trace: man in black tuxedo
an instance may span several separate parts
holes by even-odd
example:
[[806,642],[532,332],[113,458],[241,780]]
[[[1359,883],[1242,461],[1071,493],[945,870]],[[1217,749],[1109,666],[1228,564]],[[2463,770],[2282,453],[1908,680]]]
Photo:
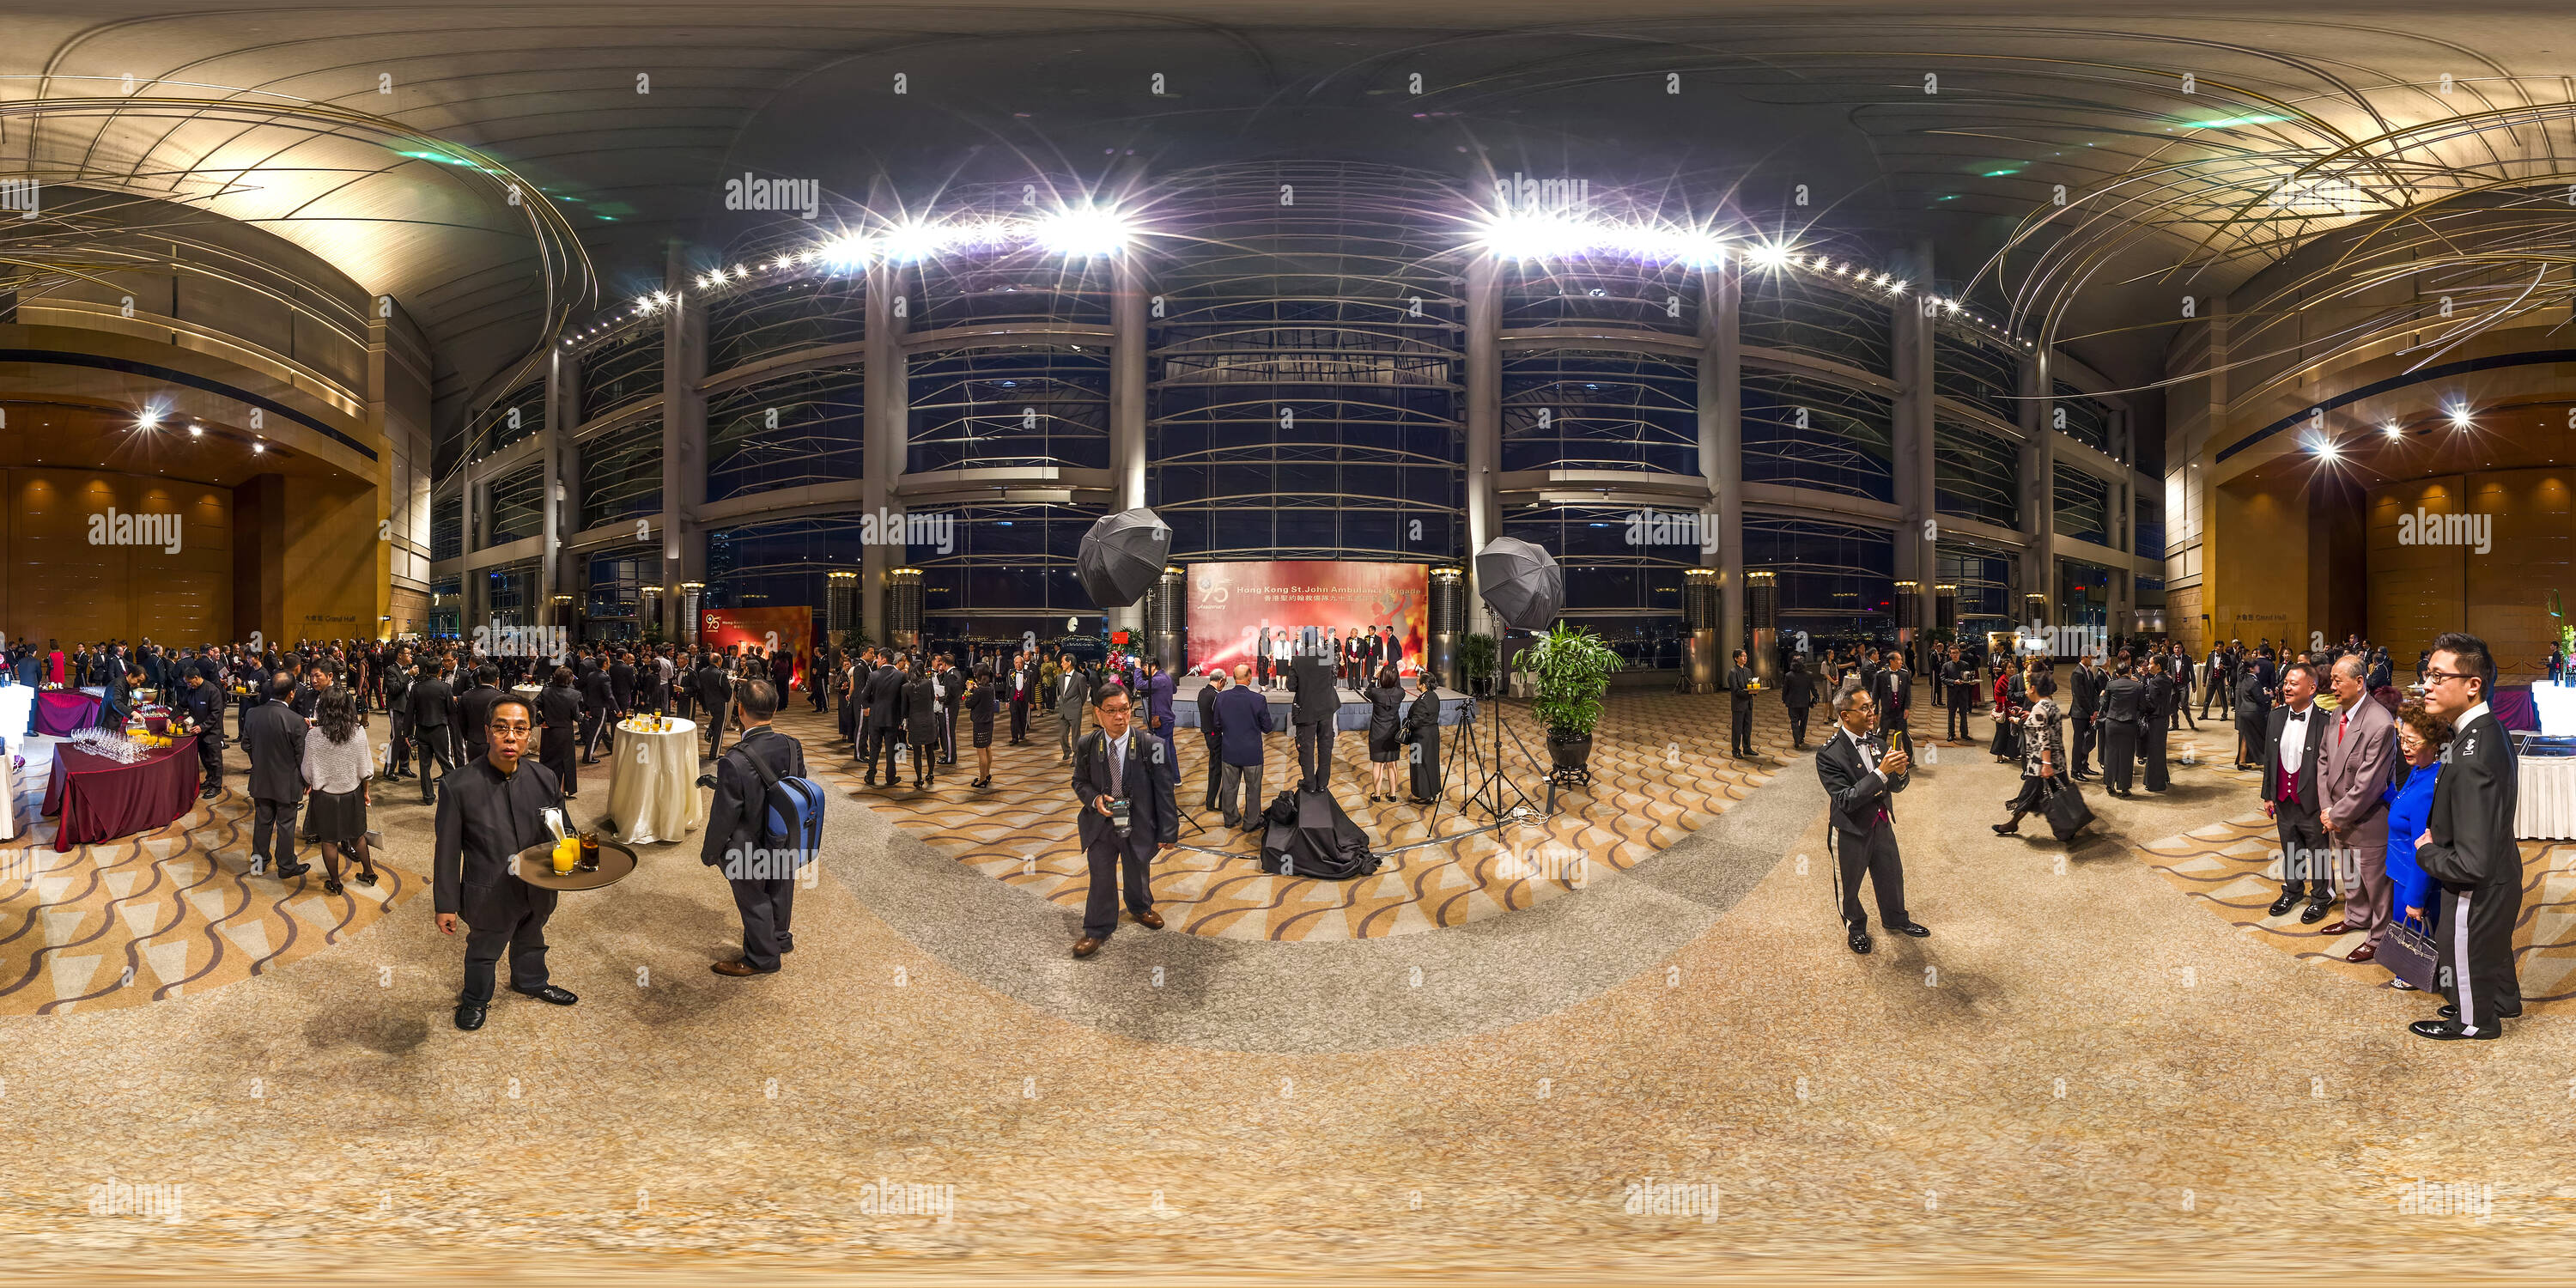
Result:
[[612,679],[607,669],[596,667],[579,678],[582,718],[580,735],[581,764],[596,763],[596,754],[603,730],[618,711]]
[[2079,658],[2078,666],[2071,677],[2071,712],[2074,736],[2069,762],[2068,777],[2081,782],[2096,777],[2091,768],[2092,755],[2100,733],[2099,724],[2103,697],[2110,677],[2100,668],[2096,655],[2087,653]]
[[1203,810],[1216,810],[1219,806],[1219,793],[1223,764],[1217,716],[1217,698],[1226,687],[1228,676],[1221,666],[1211,668],[1194,699],[1207,767],[1207,779]]
[[379,778],[390,783],[409,776],[410,748],[414,727],[414,715],[408,697],[415,678],[408,648],[400,648],[384,661],[384,672],[376,684],[377,693],[383,699],[388,716],[389,739]]
[[418,677],[410,689],[413,735],[418,747],[422,804],[434,803],[434,781],[453,772],[456,762],[450,726],[455,716],[455,698],[435,659],[425,659],[415,667]]
[[1010,696],[1008,745],[1018,745],[1026,741],[1030,706],[1038,685],[1038,673],[1027,652],[1016,653],[1008,679]]
[[1326,791],[1331,775],[1335,729],[1340,703],[1336,672],[1324,656],[1301,655],[1295,659],[1291,669],[1292,719],[1302,774],[1299,791]]
[[1167,763],[1161,741],[1132,728],[1133,698],[1122,686],[1103,686],[1094,702],[1099,727],[1083,738],[1076,752],[1072,781],[1081,808],[1078,827],[1089,867],[1090,883],[1081,934],[1072,951],[1077,959],[1094,954],[1115,929],[1122,878],[1127,908],[1140,924],[1161,929],[1165,920],[1152,909],[1150,861],[1177,842],[1178,829],[1173,776],[1176,767]]
[[2330,721],[2312,704],[2317,682],[2311,666],[2295,662],[2280,673],[2281,704],[2270,711],[2263,746],[2262,795],[2266,815],[2275,820],[2282,853],[2284,891],[2270,907],[2269,916],[2284,916],[2303,896],[2308,902],[2300,920],[2309,925],[2323,919],[2332,895],[2331,848],[2322,823],[2319,782],[2323,762],[2322,745]]
[[1964,646],[1954,643],[1949,650],[1949,659],[1942,665],[1940,676],[1942,687],[1947,690],[1945,705],[1945,739],[1956,745],[1964,745],[1972,740],[1968,722],[1975,705],[1974,667],[1967,660]]
[[1754,676],[1748,665],[1748,653],[1743,648],[1734,651],[1724,684],[1730,695],[1731,717],[1730,757],[1749,758],[1754,754],[1751,739],[1752,708]]
[[1853,687],[1837,694],[1832,702],[1839,730],[1820,747],[1816,759],[1820,779],[1829,797],[1840,893],[1840,914],[1847,928],[1849,948],[1858,955],[1871,952],[1872,944],[1857,888],[1864,871],[1872,883],[1882,922],[1890,931],[1920,938],[1930,931],[1912,920],[1905,906],[1901,857],[1892,829],[1891,794],[1906,787],[1911,760],[1901,747],[1890,747],[1870,731],[1876,712],[1866,690]]
[[499,672],[495,665],[487,662],[477,666],[472,674],[473,685],[456,699],[457,729],[463,744],[462,762],[469,763],[482,760],[488,752],[487,742],[491,713],[505,695],[498,686]]
[[2497,671],[2485,641],[2464,633],[2446,633],[2436,638],[2424,670],[2424,704],[2429,713],[2451,722],[2458,734],[2444,751],[2425,830],[2415,847],[2418,866],[2441,883],[2444,899],[2436,938],[2448,1002],[2438,1020],[2414,1021],[2409,1031],[2433,1040],[2491,1039],[2502,1035],[2501,1020],[2519,1016],[2522,1008],[2511,937],[2520,912],[2524,873],[2514,826],[2518,800],[2517,760],[2502,725],[2487,705]]
[[607,671],[615,711],[621,716],[636,709],[636,690],[637,672],[630,653],[620,652]]
[[203,671],[191,669],[186,671],[173,705],[174,719],[198,738],[198,751],[203,779],[199,798],[210,800],[223,794],[222,731],[225,702],[220,684]]
[[1877,678],[1878,691],[1876,699],[1880,709],[1883,733],[1904,734],[1911,732],[1908,721],[1913,675],[1904,663],[1903,655],[1891,648],[1883,652],[1884,665]]
[[720,755],[725,723],[730,716],[733,690],[733,679],[715,654],[708,654],[694,675],[695,699],[704,721],[704,729],[708,739],[708,757]]
[[310,866],[295,862],[296,821],[305,787],[302,776],[305,741],[311,727],[290,707],[294,681],[283,674],[272,681],[269,699],[244,718],[244,743],[250,762],[249,789],[255,808],[249,871],[254,877],[267,871],[272,858],[276,859],[276,875],[282,879],[303,874]]

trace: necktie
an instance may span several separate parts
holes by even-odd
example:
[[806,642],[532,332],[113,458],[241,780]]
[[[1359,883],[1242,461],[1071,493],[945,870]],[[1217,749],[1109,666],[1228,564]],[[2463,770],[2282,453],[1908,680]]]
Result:
[[1122,748],[1113,743],[1109,745],[1113,796],[1123,797],[1123,763],[1125,758]]

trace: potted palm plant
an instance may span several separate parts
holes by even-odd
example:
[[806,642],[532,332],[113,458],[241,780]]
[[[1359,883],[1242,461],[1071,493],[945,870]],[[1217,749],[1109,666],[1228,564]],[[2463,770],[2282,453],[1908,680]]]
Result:
[[1457,657],[1458,665],[1466,680],[1467,691],[1479,699],[1491,697],[1497,646],[1495,637],[1480,633],[1469,633],[1460,640]]
[[1533,710],[1547,730],[1547,744],[1553,766],[1551,778],[1562,781],[1589,781],[1588,762],[1609,676],[1623,667],[1621,657],[1590,629],[1560,622],[1532,645],[1537,677],[1537,694]]

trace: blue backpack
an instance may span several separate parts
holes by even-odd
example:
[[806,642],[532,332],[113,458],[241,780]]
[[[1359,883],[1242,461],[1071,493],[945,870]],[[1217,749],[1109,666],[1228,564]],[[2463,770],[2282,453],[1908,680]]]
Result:
[[739,751],[765,785],[760,830],[760,846],[770,854],[793,854],[788,871],[799,871],[818,854],[826,797],[823,785],[809,777],[781,777],[757,755],[738,744],[734,750]]

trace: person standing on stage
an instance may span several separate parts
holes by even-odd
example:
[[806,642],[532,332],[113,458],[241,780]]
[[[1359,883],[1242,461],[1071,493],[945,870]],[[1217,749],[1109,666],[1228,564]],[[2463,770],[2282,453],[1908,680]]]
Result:
[[559,781],[545,766],[521,760],[534,721],[525,699],[510,695],[494,702],[481,740],[487,752],[449,776],[435,812],[434,905],[437,925],[442,934],[455,935],[461,917],[467,929],[464,978],[453,1020],[459,1030],[481,1029],[494,992],[497,963],[507,949],[513,990],[556,1005],[573,1006],[579,998],[549,981],[543,928],[556,907],[557,892],[527,884],[516,876],[515,859],[523,851],[555,840],[544,820],[544,810],[564,808]]
[[2266,816],[2275,820],[2282,854],[2284,891],[2270,907],[2269,917],[2284,916],[2302,897],[2308,901],[2300,921],[2311,925],[2323,919],[2332,891],[2326,833],[2320,823],[2319,768],[2326,731],[2325,713],[2314,707],[2315,676],[2306,663],[2294,663],[2280,674],[2283,704],[2270,712],[2262,741],[2263,761],[2261,788]]
[[2434,718],[2451,723],[2457,735],[2443,753],[2429,817],[2415,849],[2416,864],[2442,886],[2444,897],[2436,937],[2449,1001],[2439,1020],[2414,1021],[2409,1031],[2434,1041],[2501,1037],[2501,1020],[2522,1014],[2512,937],[2520,911],[2525,872],[2514,828],[2518,798],[2517,760],[2502,725],[2488,707],[2497,672],[2489,648],[2480,637],[2452,631],[2435,638],[2424,668],[2424,707]]
[[1733,652],[1725,683],[1730,696],[1731,710],[1730,757],[1740,759],[1754,756],[1751,733],[1754,675],[1747,664],[1749,656],[1746,650],[1739,648]]
[[1359,665],[1359,683],[1355,686],[1363,690],[1374,687],[1378,673],[1384,662],[1384,641],[1373,626],[1360,634],[1361,645],[1355,659]]
[[578,763],[575,757],[576,744],[583,741],[581,726],[581,700],[574,686],[574,675],[570,667],[556,667],[536,701],[539,762],[553,772],[566,800],[578,799]]
[[1286,689],[1292,669],[1296,648],[1289,632],[1281,628],[1271,642],[1271,663],[1267,687],[1274,691]]
[[271,680],[270,700],[252,712],[245,722],[244,740],[251,767],[249,786],[255,809],[251,841],[249,874],[257,877],[268,870],[272,857],[276,860],[276,875],[282,879],[303,875],[310,866],[295,862],[296,823],[305,789],[302,771],[308,726],[289,704],[294,680],[283,673]]
[[1864,872],[1870,877],[1883,925],[1892,932],[1919,938],[1929,935],[1928,929],[1913,921],[1905,905],[1901,856],[1892,828],[1891,795],[1905,788],[1911,760],[1902,749],[1886,747],[1870,730],[1876,715],[1865,689],[1852,685],[1836,695],[1832,705],[1839,729],[1818,751],[1816,761],[1821,782],[1828,795],[1840,886],[1840,914],[1848,933],[1848,947],[1858,955],[1872,951],[1867,918],[1859,903],[1858,884]]
[[1080,740],[1071,782],[1080,805],[1078,829],[1088,863],[1090,881],[1081,935],[1073,947],[1073,956],[1084,959],[1096,953],[1115,929],[1122,879],[1127,909],[1141,925],[1160,930],[1165,920],[1152,907],[1150,863],[1158,851],[1168,849],[1177,842],[1178,822],[1171,765],[1159,753],[1160,744],[1131,730],[1132,700],[1126,690],[1112,684],[1103,688],[1095,707],[1100,727]]
[[220,685],[201,670],[187,670],[176,705],[180,715],[182,732],[197,737],[203,783],[199,798],[209,801],[223,795],[223,713],[225,705]]
[[1301,656],[1294,661],[1290,683],[1293,696],[1292,718],[1302,775],[1299,791],[1328,791],[1333,764],[1333,744],[1340,703],[1338,681],[1327,656]]
[[409,689],[413,713],[413,732],[419,748],[419,778],[423,805],[433,804],[433,782],[453,772],[456,762],[450,726],[456,713],[452,691],[440,670],[437,658],[425,658],[415,666],[417,677]]

